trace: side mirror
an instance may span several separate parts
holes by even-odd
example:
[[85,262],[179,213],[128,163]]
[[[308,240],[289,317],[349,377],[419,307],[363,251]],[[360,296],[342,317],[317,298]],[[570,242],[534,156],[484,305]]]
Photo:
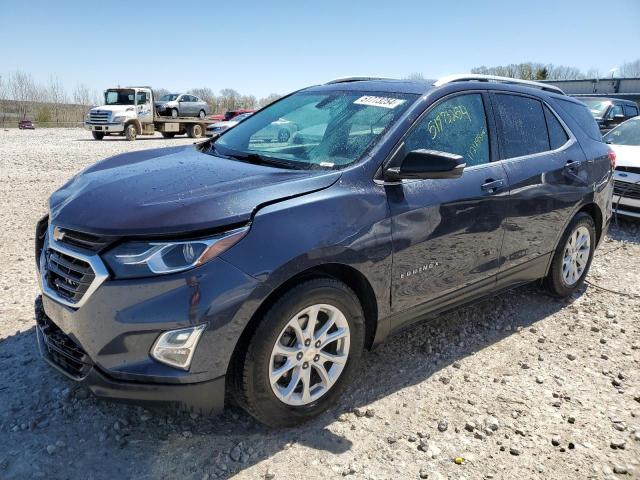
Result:
[[466,165],[463,156],[441,151],[422,149],[410,151],[406,154],[399,167],[394,167],[386,169],[385,174],[385,178],[392,181],[398,181],[404,179],[453,179],[461,176]]

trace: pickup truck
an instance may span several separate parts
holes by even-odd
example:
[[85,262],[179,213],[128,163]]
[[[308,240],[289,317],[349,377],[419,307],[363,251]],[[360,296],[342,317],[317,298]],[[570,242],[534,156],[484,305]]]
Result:
[[192,138],[198,138],[203,135],[207,125],[213,121],[192,117],[164,117],[159,115],[154,106],[153,90],[149,87],[108,88],[104,93],[104,105],[94,107],[87,113],[84,124],[85,129],[91,131],[95,140],[102,140],[105,135],[116,134],[123,135],[132,142],[139,135],[152,135],[157,131],[161,133],[164,138],[172,138],[176,135],[186,134]]

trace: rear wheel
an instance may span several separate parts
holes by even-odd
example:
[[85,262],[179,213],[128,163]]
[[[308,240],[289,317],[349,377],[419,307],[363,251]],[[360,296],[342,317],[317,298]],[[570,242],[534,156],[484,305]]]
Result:
[[203,134],[203,129],[201,125],[199,124],[194,124],[189,127],[187,132],[189,137],[192,138],[200,138]]
[[358,367],[364,343],[364,317],[358,298],[350,288],[341,282],[331,279],[316,279],[302,283],[285,294],[269,309],[250,340],[246,352],[236,365],[237,389],[236,395],[241,405],[258,420],[270,426],[279,427],[296,425],[315,417],[336,403]]
[[581,211],[572,221],[563,235],[555,251],[550,270],[545,280],[545,285],[552,294],[561,297],[567,297],[580,288],[583,284],[592,260],[596,242],[595,225],[591,216]]
[[136,126],[132,123],[126,126],[124,131],[126,139],[129,141],[133,141],[136,140],[137,135],[137,131]]
[[104,138],[105,134],[104,132],[92,131],[92,135],[95,140],[101,140]]

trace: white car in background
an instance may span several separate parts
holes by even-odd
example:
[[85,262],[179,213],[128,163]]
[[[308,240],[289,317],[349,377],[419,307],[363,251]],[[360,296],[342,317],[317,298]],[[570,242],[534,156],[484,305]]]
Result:
[[624,122],[606,134],[603,138],[609,144],[616,154],[616,166],[614,174],[614,188],[613,205],[614,211],[618,214],[636,218],[640,218],[640,117],[634,117]]
[[224,121],[217,122],[207,126],[205,133],[206,137],[211,137],[224,131],[238,124],[239,122],[248,117],[252,114],[252,112],[236,115],[232,120]]

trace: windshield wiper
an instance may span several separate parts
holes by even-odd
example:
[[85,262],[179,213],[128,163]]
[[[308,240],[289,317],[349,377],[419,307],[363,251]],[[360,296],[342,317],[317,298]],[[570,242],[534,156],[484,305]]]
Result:
[[255,164],[264,164],[276,166],[281,168],[296,169],[301,169],[301,167],[290,162],[285,161],[276,159],[270,157],[255,153],[228,153],[224,155],[224,156],[242,161],[244,161]]

